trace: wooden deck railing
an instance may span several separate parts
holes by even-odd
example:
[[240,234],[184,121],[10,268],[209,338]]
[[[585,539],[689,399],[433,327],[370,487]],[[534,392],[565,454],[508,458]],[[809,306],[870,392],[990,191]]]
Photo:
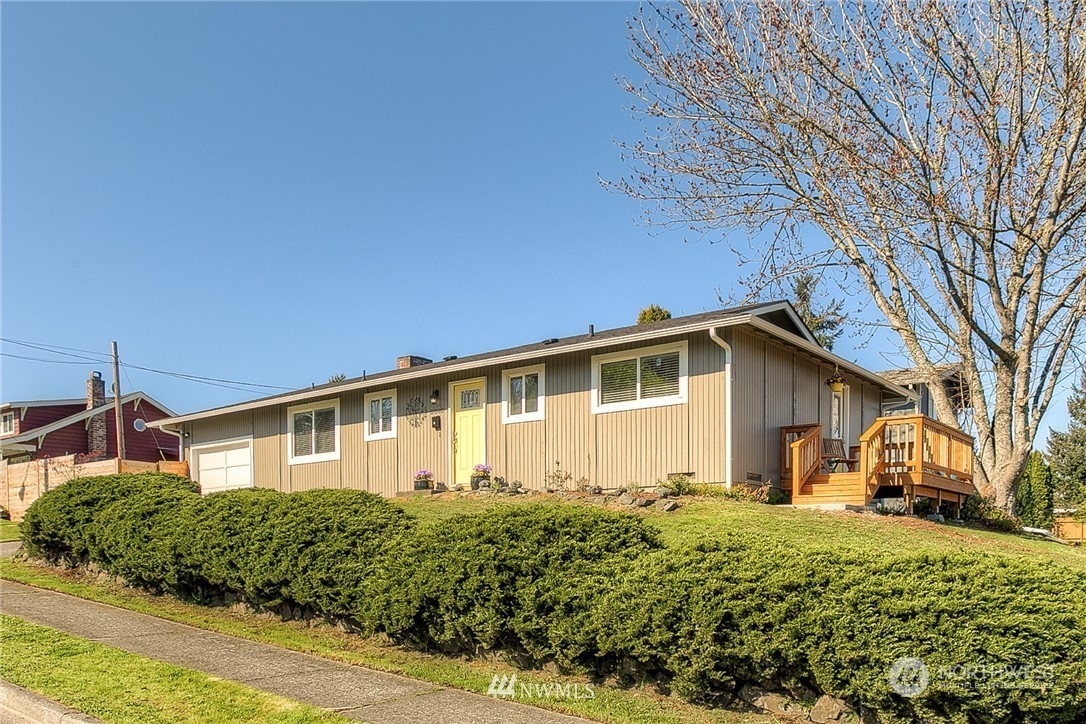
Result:
[[822,425],[814,425],[790,444],[790,450],[792,478],[792,489],[795,494],[801,487],[820,466],[822,453]]
[[869,484],[877,484],[879,475],[889,473],[927,473],[968,482],[973,482],[973,438],[923,415],[881,417],[860,437],[861,449],[861,472]]

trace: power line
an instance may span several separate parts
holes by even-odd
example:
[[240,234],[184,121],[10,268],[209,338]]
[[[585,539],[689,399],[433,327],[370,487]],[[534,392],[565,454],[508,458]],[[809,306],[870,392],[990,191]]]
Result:
[[242,385],[249,387],[285,390],[292,390],[297,388],[281,386],[253,383],[194,375],[183,373],[162,370],[121,362],[122,366],[134,369],[195,381],[203,382]]
[[[1,341],[46,352],[53,354],[57,354],[90,362],[103,362],[109,360],[97,359],[54,349],[50,346],[5,338],[0,338]],[[108,357],[106,354],[101,356]]]
[[53,360],[35,357],[31,357],[2,352],[0,352],[0,356],[23,360],[56,364],[83,365],[86,363],[85,362],[70,360]]
[[[279,390],[291,390],[296,388],[291,387],[248,382],[190,374],[147,367],[121,361],[121,366],[190,381],[243,392],[253,392],[252,388]],[[24,356],[7,353],[0,353],[6,357],[55,364],[69,364],[104,363],[109,361],[108,355],[101,355],[107,359],[96,359],[60,350],[71,350],[93,354],[98,354],[88,350],[37,343],[0,337],[1,341],[47,352],[75,358],[82,361],[58,360]]]
[[33,346],[49,348],[49,350],[65,350],[73,352],[81,352],[89,354],[96,355],[103,357],[109,357],[107,354],[91,350],[39,343],[0,337],[0,341],[29,346]]

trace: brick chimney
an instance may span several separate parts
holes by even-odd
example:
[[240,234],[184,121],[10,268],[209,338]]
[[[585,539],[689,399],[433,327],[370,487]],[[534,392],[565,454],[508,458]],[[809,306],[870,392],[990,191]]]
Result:
[[[87,428],[87,455],[105,455],[107,451],[107,424],[105,412],[92,417]],[[105,405],[105,385],[100,372],[95,371],[90,373],[86,386],[87,410]]]
[[432,363],[432,360],[420,356],[412,355],[402,356],[397,358],[396,365],[396,369],[405,369]]

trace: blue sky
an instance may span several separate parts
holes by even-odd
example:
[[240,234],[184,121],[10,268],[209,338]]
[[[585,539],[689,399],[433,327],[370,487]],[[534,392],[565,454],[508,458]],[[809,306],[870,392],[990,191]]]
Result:
[[[677,315],[717,308],[716,289],[733,290],[738,273],[727,244],[686,243],[683,233],[645,227],[638,202],[600,188],[599,177],[616,178],[625,171],[615,141],[641,138],[646,130],[616,78],[636,75],[624,27],[636,4],[610,3],[120,3],[112,4],[2,4],[2,336],[104,353],[115,338],[127,363],[203,376],[291,387],[390,368],[398,354],[461,355],[634,322],[638,308],[657,302]],[[87,371],[105,366],[5,344],[5,353],[73,361],[75,365],[3,358],[3,399],[80,396]],[[179,412],[224,404],[256,395],[130,369],[122,385],[143,389]],[[845,338],[836,351],[876,369],[890,365],[873,347],[853,350]]]

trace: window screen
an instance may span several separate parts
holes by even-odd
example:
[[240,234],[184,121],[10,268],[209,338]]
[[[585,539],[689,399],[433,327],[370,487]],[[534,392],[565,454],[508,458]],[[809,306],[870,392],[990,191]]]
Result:
[[605,363],[600,366],[600,404],[608,404],[632,401],[637,399],[637,359],[630,359],[615,362]]

